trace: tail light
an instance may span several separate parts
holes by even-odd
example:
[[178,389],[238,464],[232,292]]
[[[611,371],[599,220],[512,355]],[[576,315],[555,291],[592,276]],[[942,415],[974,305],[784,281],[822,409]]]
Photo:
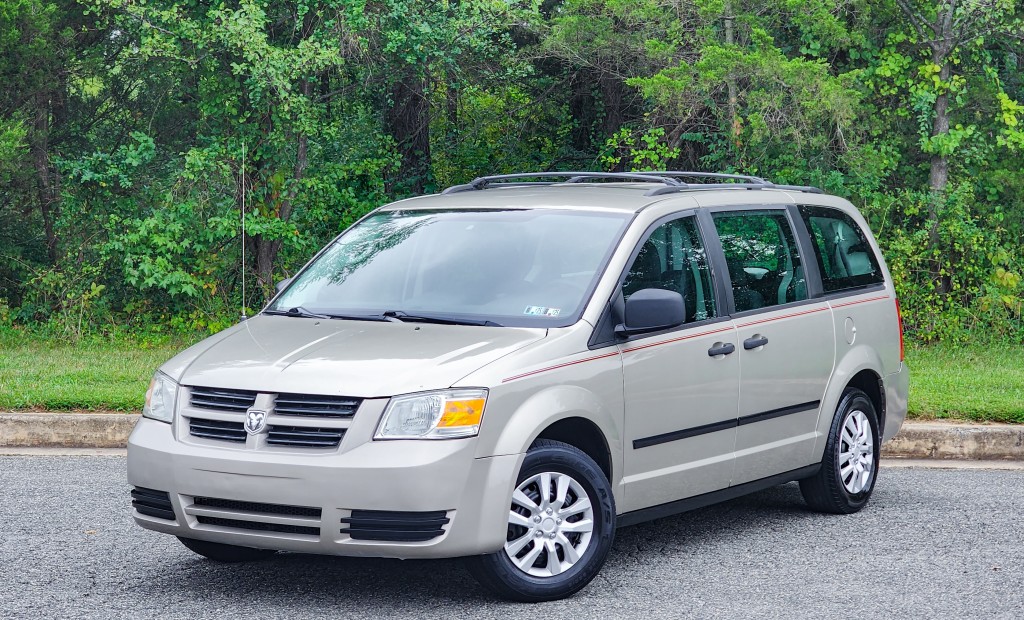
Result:
[[904,340],[904,330],[901,311],[898,297],[895,302],[897,315],[899,335],[899,357],[901,364],[904,360],[905,355]]

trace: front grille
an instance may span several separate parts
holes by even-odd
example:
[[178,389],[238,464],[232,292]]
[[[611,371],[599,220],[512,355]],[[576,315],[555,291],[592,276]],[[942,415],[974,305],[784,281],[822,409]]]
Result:
[[204,438],[235,442],[241,443],[245,443],[247,434],[241,421],[236,422],[232,421],[211,420],[196,418],[190,418],[189,430],[191,435]]
[[257,393],[253,391],[220,389],[200,387],[191,387],[190,405],[194,408],[234,412],[244,412],[255,404]]
[[194,505],[205,507],[239,511],[243,512],[308,517],[320,518],[322,512],[320,508],[271,504],[204,497],[195,497],[193,501]]
[[281,393],[276,397],[274,410],[277,415],[316,417],[345,418],[352,417],[361,403],[361,399],[334,396]]
[[338,447],[346,429],[342,428],[319,428],[291,426],[271,425],[269,429],[267,444],[301,447],[323,448]]
[[341,523],[349,526],[341,528],[340,532],[349,535],[352,539],[405,542],[422,542],[441,536],[444,532],[442,526],[450,522],[446,511],[414,512],[363,510],[353,510],[350,517],[341,518]]
[[175,517],[169,495],[167,492],[140,487],[135,487],[131,492],[133,508],[141,514],[154,517],[174,521]]
[[249,530],[319,536],[320,532],[319,527],[300,526],[239,520],[205,516],[200,516],[195,517],[200,524]]

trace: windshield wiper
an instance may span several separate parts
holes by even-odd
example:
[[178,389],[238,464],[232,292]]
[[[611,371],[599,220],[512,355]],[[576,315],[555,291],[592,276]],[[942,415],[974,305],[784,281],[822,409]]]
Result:
[[312,312],[301,306],[290,307],[287,311],[273,310],[269,310],[265,312],[268,314],[296,317],[309,318],[316,318],[325,319],[330,318],[329,316]]
[[374,321],[386,321],[393,320],[377,315],[362,315],[328,314],[314,313],[300,306],[296,306],[288,309],[287,311],[269,310],[264,313],[268,314],[294,317],[328,319],[349,320]]
[[397,319],[404,322],[416,322],[451,325],[491,326],[500,327],[502,326],[498,323],[488,320],[463,319],[459,318],[431,315],[415,315],[399,310],[391,310],[383,312],[381,316],[387,319]]

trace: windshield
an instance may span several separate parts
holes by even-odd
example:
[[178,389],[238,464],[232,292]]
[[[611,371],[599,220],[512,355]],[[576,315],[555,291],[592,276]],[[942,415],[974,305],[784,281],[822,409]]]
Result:
[[319,315],[342,318],[389,318],[393,320],[424,320],[517,326],[560,326],[575,323],[626,222],[626,214],[542,209],[528,210],[386,211],[369,216],[336,240],[292,282],[267,311],[302,316]]

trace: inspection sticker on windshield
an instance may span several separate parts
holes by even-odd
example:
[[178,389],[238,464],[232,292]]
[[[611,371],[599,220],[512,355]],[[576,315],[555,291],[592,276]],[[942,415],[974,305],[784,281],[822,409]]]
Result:
[[523,313],[526,315],[555,317],[560,315],[560,308],[551,308],[539,306],[527,306]]

